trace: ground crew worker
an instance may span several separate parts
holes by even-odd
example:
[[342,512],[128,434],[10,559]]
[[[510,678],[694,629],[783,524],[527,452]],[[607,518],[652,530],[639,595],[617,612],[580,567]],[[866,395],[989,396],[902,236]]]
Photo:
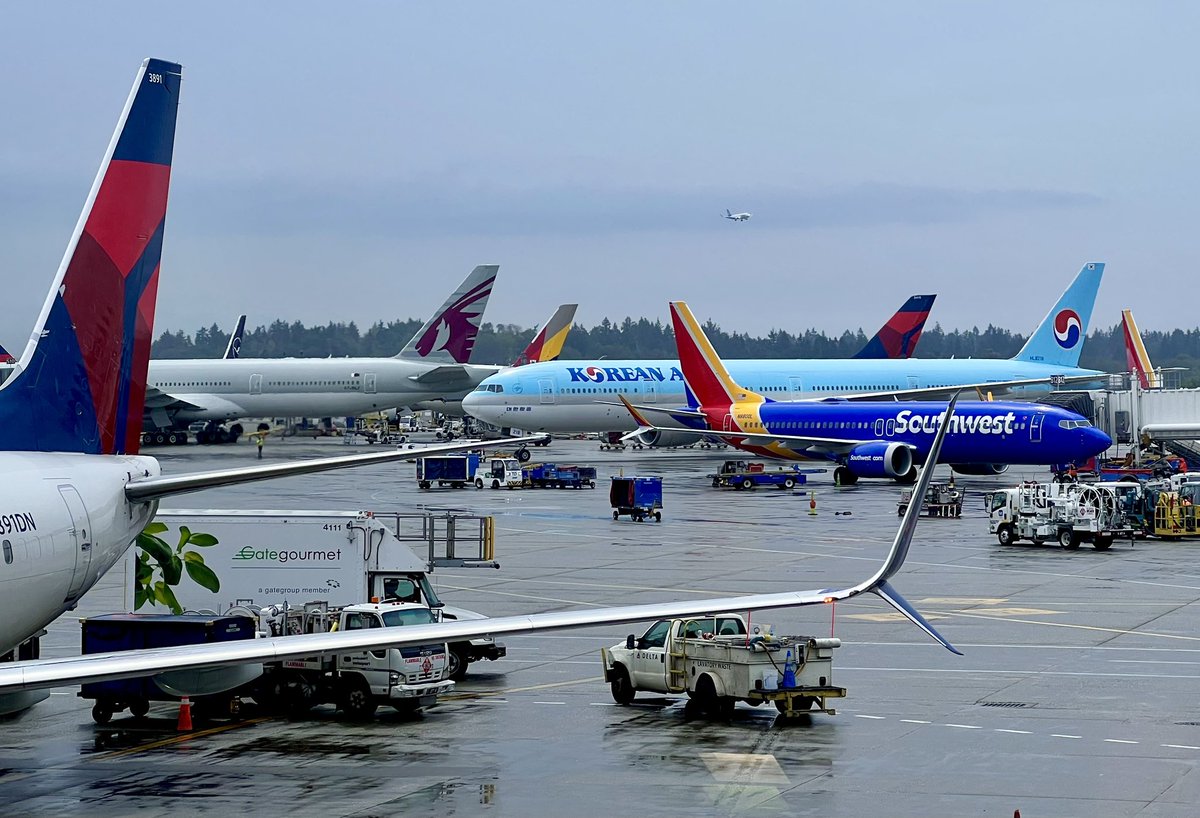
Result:
[[261,434],[256,436],[257,454],[258,459],[262,459],[263,454],[263,450],[265,439],[265,435]]

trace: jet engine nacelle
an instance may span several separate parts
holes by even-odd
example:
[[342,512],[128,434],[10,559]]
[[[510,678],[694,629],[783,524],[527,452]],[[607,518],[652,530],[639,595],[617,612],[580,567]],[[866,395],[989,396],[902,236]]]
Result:
[[868,478],[896,478],[909,475],[913,468],[913,456],[909,447],[899,443],[872,442],[860,445],[851,450],[845,465],[857,476]]
[[694,445],[704,438],[703,434],[689,431],[657,430],[647,430],[629,438],[630,441],[649,447],[667,448]]
[[969,463],[967,464],[951,464],[952,470],[958,474],[974,476],[994,476],[1003,474],[1008,468],[1008,464]]

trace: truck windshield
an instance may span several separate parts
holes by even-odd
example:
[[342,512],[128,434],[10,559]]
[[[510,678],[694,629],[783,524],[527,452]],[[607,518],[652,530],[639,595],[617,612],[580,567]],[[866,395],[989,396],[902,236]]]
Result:
[[382,616],[385,627],[395,627],[409,625],[429,624],[435,621],[431,610],[423,608],[411,608],[384,612]]

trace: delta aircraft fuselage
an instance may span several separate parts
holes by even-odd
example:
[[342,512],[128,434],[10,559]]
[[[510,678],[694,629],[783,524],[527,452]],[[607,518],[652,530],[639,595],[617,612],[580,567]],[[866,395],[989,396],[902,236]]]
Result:
[[325,417],[352,416],[430,401],[456,402],[482,381],[501,367],[464,364],[439,365],[396,358],[362,357],[354,358],[154,360],[149,365],[148,385],[186,404],[173,412],[180,421],[221,421],[247,417]]
[[[636,404],[679,407],[688,405],[683,375],[677,360],[600,360],[547,362],[500,372],[487,378],[462,401],[467,413],[500,427],[514,427],[529,431],[560,433],[628,431],[637,425],[618,400],[619,395]],[[745,359],[724,362],[734,380],[747,388],[775,401],[954,386],[965,384],[1027,380],[1057,376],[1095,375],[1101,381],[1103,373],[1077,367],[1007,359],[799,360]],[[1012,391],[1025,397],[1047,391],[1048,387],[1028,387]]]

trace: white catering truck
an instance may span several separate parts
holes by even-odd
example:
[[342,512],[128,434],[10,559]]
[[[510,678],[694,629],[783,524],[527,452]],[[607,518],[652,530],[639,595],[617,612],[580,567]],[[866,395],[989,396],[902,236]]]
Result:
[[664,619],[654,623],[640,638],[631,634],[624,643],[601,651],[605,675],[616,703],[629,705],[640,691],[659,693],[686,693],[695,705],[713,715],[729,715],[739,700],[756,706],[772,702],[784,717],[796,717],[813,711],[834,714],[826,700],[845,696],[846,689],[832,686],[832,650],[840,646],[840,639],[799,636],[776,637],[761,625],[748,629],[745,619],[734,613],[684,619]]
[[[200,555],[221,583],[216,594],[191,580],[186,573],[173,590],[180,604],[188,611],[257,615],[257,610],[275,606],[300,610],[310,603],[323,603],[329,610],[374,600],[427,604],[443,620],[484,618],[481,614],[444,605],[428,579],[434,567],[481,565],[495,567],[492,518],[460,515],[355,512],[228,510],[159,510],[154,520],[169,527],[160,537],[173,547],[182,540],[182,529],[213,536],[216,545],[183,547]],[[450,677],[461,680],[470,662],[505,656],[506,648],[490,637],[450,644]],[[132,547],[125,558],[127,609],[133,610],[138,549]],[[428,550],[426,561],[418,557],[413,548]]]

